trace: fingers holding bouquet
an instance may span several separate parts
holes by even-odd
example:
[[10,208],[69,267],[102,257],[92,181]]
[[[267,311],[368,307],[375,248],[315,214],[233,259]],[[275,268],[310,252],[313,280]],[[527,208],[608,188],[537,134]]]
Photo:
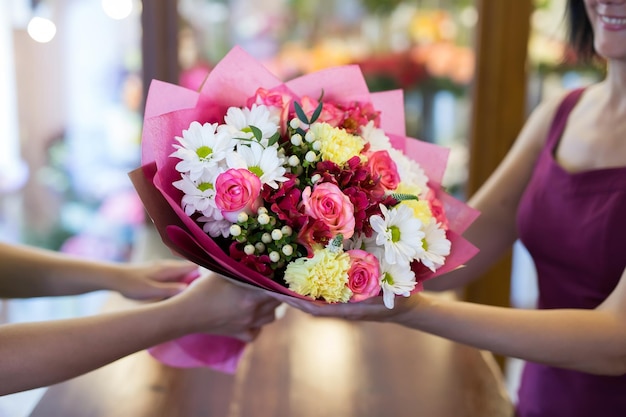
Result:
[[186,312],[187,322],[191,325],[190,333],[205,333],[234,336],[247,341],[252,340],[259,332],[261,328],[275,320],[275,309],[282,303],[270,296],[267,291],[257,288],[235,284],[213,272],[207,271],[191,282],[187,289],[174,298]]
[[273,297],[289,306],[297,309],[316,317],[336,318],[353,321],[393,321],[404,312],[411,310],[413,306],[420,302],[421,294],[415,294],[410,297],[397,299],[394,308],[390,309],[385,305],[382,297],[374,297],[363,301],[344,303],[329,303],[310,300],[304,300],[273,292],[272,297]]
[[127,298],[138,300],[151,300],[168,298],[181,292],[185,287],[184,280],[193,277],[197,277],[197,266],[190,262],[186,262],[171,260],[159,260],[156,261],[138,264],[116,265],[120,272],[110,281],[109,286]]

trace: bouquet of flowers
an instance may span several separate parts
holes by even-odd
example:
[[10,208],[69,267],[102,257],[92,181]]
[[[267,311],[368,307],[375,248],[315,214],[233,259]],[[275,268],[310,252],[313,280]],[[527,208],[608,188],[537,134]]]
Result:
[[394,299],[421,290],[423,281],[462,265],[477,252],[461,235],[478,213],[444,192],[440,186],[448,153],[446,148],[405,137],[402,91],[370,93],[357,66],[331,68],[283,83],[240,48],[234,48],[210,73],[199,92],[156,81],[152,82],[147,101],[142,142],[142,168],[130,175],[164,242],[175,252],[192,261],[239,282],[317,302],[356,302],[382,295],[386,307],[394,308]]

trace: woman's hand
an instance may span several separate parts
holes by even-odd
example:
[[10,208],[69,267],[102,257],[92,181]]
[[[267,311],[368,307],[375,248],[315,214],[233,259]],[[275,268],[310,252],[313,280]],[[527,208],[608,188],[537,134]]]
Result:
[[318,301],[300,299],[277,293],[271,293],[272,297],[302,311],[317,317],[332,317],[350,320],[371,321],[389,321],[396,322],[400,320],[402,315],[408,311],[412,310],[419,301],[420,294],[414,294],[407,298],[401,297],[397,297],[395,301],[395,305],[393,309],[388,309],[383,303],[382,297],[374,297],[360,302],[352,303],[338,303],[330,304]]
[[167,301],[175,304],[178,311],[181,315],[181,325],[188,326],[187,332],[191,333],[202,332],[233,336],[245,341],[252,341],[258,334],[261,327],[275,320],[275,309],[282,303],[262,289],[236,284],[213,272],[209,272],[194,280],[182,293]]
[[260,289],[233,284],[226,279],[211,271],[201,274],[197,265],[187,262],[168,260],[162,260],[143,264],[121,266],[122,270],[112,280],[113,284],[111,289],[130,299],[141,300],[155,300],[173,297],[179,313],[183,316],[180,325],[189,328],[189,333],[201,332],[234,336],[245,341],[251,341],[257,336],[262,326],[269,323],[275,319],[274,309],[281,303]]
[[190,262],[171,260],[160,260],[141,264],[120,264],[118,271],[110,279],[109,289],[116,291],[127,298],[137,300],[157,300],[172,297],[185,289],[190,281],[199,276],[198,266]]

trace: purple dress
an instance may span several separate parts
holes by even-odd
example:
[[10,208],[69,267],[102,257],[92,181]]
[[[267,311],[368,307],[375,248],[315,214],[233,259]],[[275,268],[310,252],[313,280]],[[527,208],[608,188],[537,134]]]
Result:
[[[571,110],[576,104],[583,90],[574,90],[567,96],[556,113],[545,146],[540,155],[528,186],[524,193],[518,210],[517,223],[520,238],[532,256],[537,269],[539,295],[538,309],[562,308],[593,309],[609,295],[617,284],[626,265],[626,167],[601,169],[568,174],[556,161],[554,155]],[[626,416],[626,377],[600,376],[528,362],[523,371],[517,408],[517,417],[622,417]]]

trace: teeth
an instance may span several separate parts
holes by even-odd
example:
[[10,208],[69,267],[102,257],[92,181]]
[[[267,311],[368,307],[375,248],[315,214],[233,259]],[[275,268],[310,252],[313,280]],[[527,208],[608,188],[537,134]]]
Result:
[[612,25],[625,25],[626,23],[626,18],[619,18],[604,16],[600,16],[602,21],[605,23]]

